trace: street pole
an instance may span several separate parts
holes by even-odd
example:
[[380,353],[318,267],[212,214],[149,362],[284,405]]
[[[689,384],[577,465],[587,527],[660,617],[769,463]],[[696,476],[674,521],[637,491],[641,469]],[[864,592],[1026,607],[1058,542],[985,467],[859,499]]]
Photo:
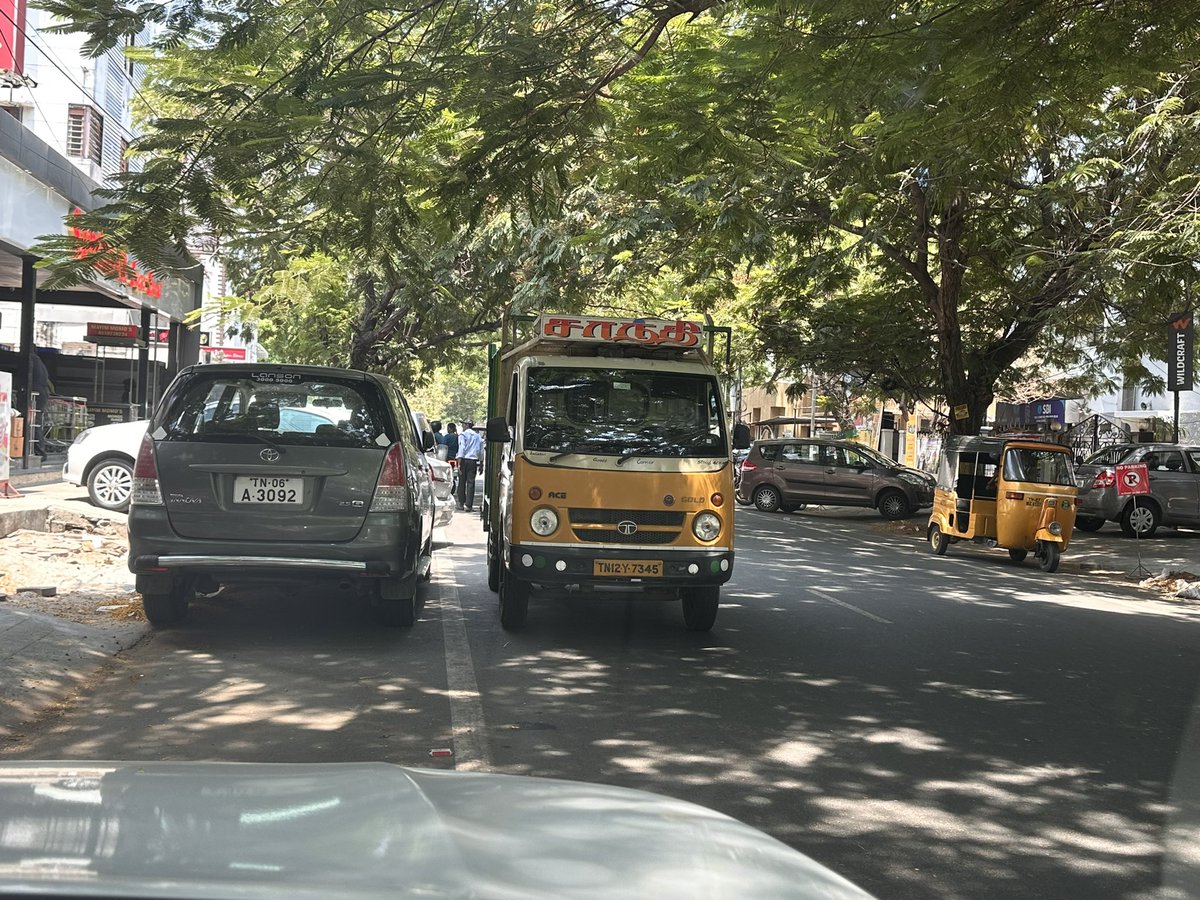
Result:
[[1180,392],[1177,390],[1173,392],[1173,405],[1174,409],[1173,422],[1173,443],[1177,445],[1180,443],[1179,418],[1180,416]]

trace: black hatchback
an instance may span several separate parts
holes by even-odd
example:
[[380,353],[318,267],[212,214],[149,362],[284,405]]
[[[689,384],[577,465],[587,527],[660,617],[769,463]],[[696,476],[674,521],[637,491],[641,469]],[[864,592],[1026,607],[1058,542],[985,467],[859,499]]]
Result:
[[195,592],[239,581],[350,580],[370,595],[387,624],[412,625],[418,613],[417,583],[429,574],[434,504],[423,452],[435,446],[432,433],[418,434],[404,397],[388,379],[355,370],[291,365],[235,364],[192,366],[179,373],[150,422],[134,468],[129,522],[130,562],[149,622],[160,627],[182,619]]

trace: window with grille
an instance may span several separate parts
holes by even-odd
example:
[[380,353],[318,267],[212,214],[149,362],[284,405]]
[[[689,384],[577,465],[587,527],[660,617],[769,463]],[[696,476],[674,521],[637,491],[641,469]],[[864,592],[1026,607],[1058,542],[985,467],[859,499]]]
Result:
[[102,163],[103,141],[103,116],[92,107],[80,105],[69,107],[67,142],[68,155],[75,158],[89,159],[98,164]]

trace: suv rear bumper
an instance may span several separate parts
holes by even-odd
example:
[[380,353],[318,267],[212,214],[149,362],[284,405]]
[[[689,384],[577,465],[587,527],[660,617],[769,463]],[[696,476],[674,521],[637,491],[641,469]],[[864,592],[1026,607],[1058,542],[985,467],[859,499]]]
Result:
[[[658,546],[628,549],[609,549],[594,547],[571,547],[536,545],[514,545],[510,550],[509,571],[520,580],[546,584],[637,585],[652,587],[710,586],[724,584],[732,576],[734,555],[732,550],[668,549]],[[661,561],[663,574],[659,576],[636,577],[630,576],[601,576],[594,574],[594,564],[598,561]]]
[[418,554],[416,532],[407,521],[390,514],[370,515],[356,538],[347,542],[218,540],[183,537],[174,532],[162,507],[134,506],[130,509],[128,570],[136,574],[161,573],[165,570],[231,576],[236,572],[255,573],[272,572],[281,577],[291,569],[298,575],[321,574],[403,578],[411,577],[416,570]]

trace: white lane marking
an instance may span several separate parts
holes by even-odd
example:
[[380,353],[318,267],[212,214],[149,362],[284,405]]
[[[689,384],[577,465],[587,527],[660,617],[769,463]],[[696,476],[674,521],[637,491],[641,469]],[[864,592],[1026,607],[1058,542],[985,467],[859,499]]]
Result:
[[446,575],[445,583],[439,584],[443,627],[446,671],[453,740],[455,769],[466,771],[487,771],[491,769],[490,752],[481,698],[470,651],[452,557],[444,551],[435,555],[438,562],[435,572]]
[[889,625],[894,623],[887,619],[876,615],[831,595],[831,592],[827,589],[816,587],[808,587],[809,590],[816,593],[824,599],[839,606],[854,612],[876,622]]

